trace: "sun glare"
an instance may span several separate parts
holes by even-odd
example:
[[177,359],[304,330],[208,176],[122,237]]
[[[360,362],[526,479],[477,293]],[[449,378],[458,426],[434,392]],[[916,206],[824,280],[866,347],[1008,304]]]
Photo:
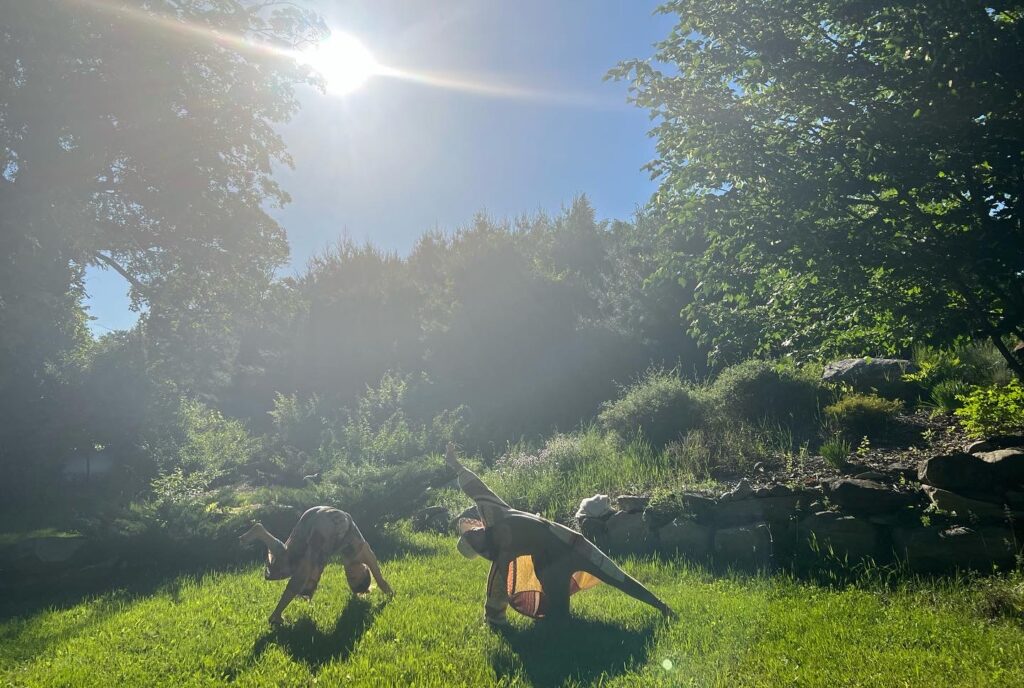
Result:
[[344,95],[354,91],[363,85],[379,71],[379,66],[372,54],[358,39],[349,34],[341,32],[332,32],[329,38],[313,47],[300,53],[298,59],[309,66],[325,79],[327,92],[334,95]]

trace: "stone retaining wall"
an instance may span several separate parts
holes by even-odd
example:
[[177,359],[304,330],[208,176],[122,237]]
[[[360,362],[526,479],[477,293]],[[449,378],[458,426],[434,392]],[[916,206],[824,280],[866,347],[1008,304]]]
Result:
[[717,496],[683,493],[652,503],[646,496],[624,495],[616,499],[618,508],[602,515],[578,514],[579,529],[600,546],[615,554],[676,554],[698,562],[733,568],[803,570],[829,562],[852,567],[868,561],[878,564],[901,563],[913,572],[944,573],[956,570],[990,571],[1014,566],[1024,547],[1024,437],[1001,437],[970,445],[962,452],[929,458],[918,466],[918,480],[907,481],[905,474],[876,475],[872,478],[842,478],[820,487],[794,489],[780,484],[754,488],[744,480],[730,492]]

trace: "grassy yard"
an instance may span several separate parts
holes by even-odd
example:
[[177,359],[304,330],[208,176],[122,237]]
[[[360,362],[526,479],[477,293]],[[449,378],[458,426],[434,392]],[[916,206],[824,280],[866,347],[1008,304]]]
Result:
[[112,593],[0,622],[0,685],[13,686],[292,685],[540,686],[597,684],[615,686],[741,685],[1024,686],[1024,628],[1011,620],[988,620],[977,612],[973,590],[962,586],[917,583],[897,590],[828,589],[783,578],[713,577],[698,569],[655,561],[626,562],[628,570],[652,587],[679,612],[679,620],[665,624],[655,612],[611,590],[599,588],[574,599],[575,622],[567,629],[550,629],[517,616],[508,632],[493,633],[480,622],[486,562],[461,559],[448,539],[399,533],[383,569],[399,593],[389,601],[375,591],[363,600],[350,597],[340,566],[329,567],[314,602],[296,601],[286,613],[286,626],[271,631],[265,621],[284,583],[265,583],[256,567],[177,579],[148,594]]

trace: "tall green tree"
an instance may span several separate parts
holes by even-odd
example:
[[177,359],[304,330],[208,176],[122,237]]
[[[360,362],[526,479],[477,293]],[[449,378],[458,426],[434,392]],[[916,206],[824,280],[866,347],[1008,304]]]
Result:
[[654,115],[659,157],[650,167],[662,180],[655,201],[668,218],[667,230],[680,235],[681,250],[663,268],[679,274],[695,296],[686,313],[692,328],[721,358],[732,359],[754,352],[898,352],[918,339],[942,344],[966,335],[991,338],[1020,376],[1024,371],[1003,343],[1006,335],[1024,336],[1024,230],[1021,204],[1024,170],[1024,3],[955,0],[681,0],[663,5],[663,12],[679,14],[679,23],[649,61],[630,61],[613,71],[613,76],[631,80],[635,101]]
[[[294,86],[313,78],[283,51],[319,38],[324,29],[319,18],[289,2],[234,0],[154,0],[146,3],[87,0],[0,0],[0,259],[0,401],[4,412],[46,416],[63,363],[88,344],[81,304],[84,268],[95,265],[115,270],[127,279],[133,306],[146,311],[143,324],[149,338],[151,364],[165,364],[162,376],[183,376],[185,386],[200,386],[215,378],[214,369],[231,352],[225,333],[235,316],[268,282],[287,254],[285,235],[265,209],[289,199],[273,178],[273,165],[291,163],[273,124],[286,120],[297,108]],[[0,439],[0,464],[25,460],[26,426],[5,421]]]

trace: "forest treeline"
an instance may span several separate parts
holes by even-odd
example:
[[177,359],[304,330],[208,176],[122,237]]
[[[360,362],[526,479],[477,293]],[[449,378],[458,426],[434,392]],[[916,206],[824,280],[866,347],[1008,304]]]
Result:
[[[676,368],[692,379],[750,357],[788,358],[797,364],[830,356],[908,354],[914,343],[947,346],[973,339],[987,339],[1019,376],[1024,370],[1012,347],[1024,334],[1024,230],[1019,213],[1024,164],[1022,3],[765,1],[752,13],[744,2],[677,1],[664,6],[680,23],[650,59],[623,63],[611,75],[629,82],[633,100],[654,115],[659,192],[633,219],[599,220],[583,196],[555,215],[506,220],[478,216],[462,228],[424,234],[407,257],[342,239],[291,277],[281,277],[288,255],[287,234],[266,211],[289,200],[272,173],[292,161],[275,127],[297,111],[296,87],[320,85],[317,76],[279,53],[214,39],[204,31],[167,31],[167,24],[198,25],[275,47],[295,47],[324,36],[323,20],[294,4],[240,0],[111,4],[3,0],[0,39],[0,166],[0,501],[8,505],[56,498],[76,489],[61,478],[70,459],[102,454],[117,467],[110,500],[216,480],[218,465],[246,463],[248,481],[296,484],[325,470],[357,475],[365,466],[402,465],[455,439],[486,456],[500,453],[507,443],[569,429],[592,418],[624,385],[653,367]],[[84,275],[89,266],[121,273],[140,319],[132,329],[94,338],[87,327]]]

